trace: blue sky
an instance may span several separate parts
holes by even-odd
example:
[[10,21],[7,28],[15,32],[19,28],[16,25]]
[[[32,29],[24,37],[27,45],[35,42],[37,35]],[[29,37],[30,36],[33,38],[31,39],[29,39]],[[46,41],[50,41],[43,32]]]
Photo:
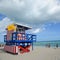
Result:
[[29,31],[28,32],[38,35],[37,36],[37,40],[39,41],[54,40],[60,40],[60,1],[58,0],[1,0],[0,3],[0,39],[1,37],[0,41],[3,41],[3,36],[5,33],[5,29],[7,26],[8,25],[12,23],[19,23],[25,25],[30,26],[33,28]]
[[0,20],[1,20],[6,17],[5,15],[1,14],[0,15]]
[[43,41],[49,40],[47,41],[52,40],[50,41],[55,40],[60,40],[60,23],[55,23],[57,24],[51,23],[49,24],[51,24],[50,27],[47,23],[46,25],[48,26],[44,28],[46,28],[45,31],[43,31],[37,35],[40,35],[37,37],[40,37],[39,40],[45,40]]

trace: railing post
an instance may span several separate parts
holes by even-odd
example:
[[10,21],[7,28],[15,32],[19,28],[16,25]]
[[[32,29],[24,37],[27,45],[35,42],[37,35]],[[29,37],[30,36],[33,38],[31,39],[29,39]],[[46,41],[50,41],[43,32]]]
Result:
[[33,49],[33,41],[32,43],[32,51]]

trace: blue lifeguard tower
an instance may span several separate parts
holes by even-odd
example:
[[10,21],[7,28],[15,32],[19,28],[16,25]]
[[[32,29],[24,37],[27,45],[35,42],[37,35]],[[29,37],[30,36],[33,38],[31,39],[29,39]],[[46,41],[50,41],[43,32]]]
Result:
[[[26,33],[26,30],[28,30],[32,28],[30,27],[19,24],[13,24],[13,25],[15,28],[15,30],[11,29],[13,30],[8,30],[8,28],[6,28],[7,33],[8,34],[4,35],[4,42],[6,43],[4,49],[6,51],[13,53],[18,53],[18,49],[19,49],[21,53],[29,52],[31,50],[29,49],[32,45],[32,51],[33,49],[33,42],[36,42],[36,35]],[[11,25],[10,27],[12,28]],[[9,49],[10,49],[10,50],[9,51]]]

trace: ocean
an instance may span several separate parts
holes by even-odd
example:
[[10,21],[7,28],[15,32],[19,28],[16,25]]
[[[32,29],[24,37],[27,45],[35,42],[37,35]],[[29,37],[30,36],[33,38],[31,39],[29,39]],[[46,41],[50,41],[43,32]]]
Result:
[[50,45],[50,47],[56,47],[58,45],[59,48],[60,46],[60,40],[55,40],[57,41],[38,41],[33,43],[35,47],[36,46],[39,46],[44,47],[48,45]]
[[[57,44],[59,48],[60,46],[60,40],[56,40],[54,41],[38,41],[33,43],[34,46],[38,46],[45,47],[48,45],[50,45],[50,47],[56,47]],[[6,44],[4,42],[0,42],[0,44]]]

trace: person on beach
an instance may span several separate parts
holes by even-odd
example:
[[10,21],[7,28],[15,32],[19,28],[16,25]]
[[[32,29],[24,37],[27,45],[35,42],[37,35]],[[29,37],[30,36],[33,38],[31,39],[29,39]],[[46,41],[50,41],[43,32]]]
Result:
[[58,48],[58,44],[56,44],[56,48]]

